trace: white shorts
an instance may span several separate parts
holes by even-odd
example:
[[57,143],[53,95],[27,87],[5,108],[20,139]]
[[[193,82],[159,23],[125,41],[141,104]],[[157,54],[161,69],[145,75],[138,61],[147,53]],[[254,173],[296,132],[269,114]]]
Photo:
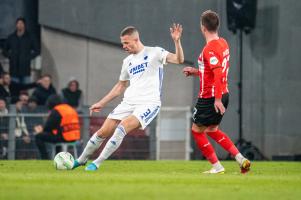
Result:
[[142,129],[143,129],[148,125],[149,125],[152,120],[156,117],[160,110],[160,107],[161,106],[152,104],[148,105],[131,105],[124,102],[121,102],[108,116],[108,118],[113,119],[122,120],[130,115],[134,115],[139,121],[141,125]]

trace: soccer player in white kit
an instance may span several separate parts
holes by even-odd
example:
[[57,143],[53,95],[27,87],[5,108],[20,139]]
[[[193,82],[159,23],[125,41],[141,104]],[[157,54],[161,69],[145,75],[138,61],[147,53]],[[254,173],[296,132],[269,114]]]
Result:
[[163,77],[163,65],[170,63],[180,64],[184,62],[184,55],[181,44],[182,26],[179,24],[174,24],[170,29],[170,33],[175,45],[175,53],[171,53],[159,47],[152,47],[144,46],[140,40],[138,31],[134,26],[129,26],[122,30],[120,37],[123,49],[131,55],[124,59],[119,80],[109,93],[99,101],[90,107],[90,115],[94,112],[100,112],[105,105],[116,97],[124,93],[124,97],[121,103],[110,113],[102,126],[90,139],[81,155],[74,163],[73,169],[85,164],[90,156],[99,148],[101,144],[106,138],[111,137],[100,154],[98,158],[91,163],[86,167],[86,171],[94,171],[98,169],[102,162],[108,158],[121,144],[126,134],[135,129],[140,128],[144,129],[156,116],[159,113],[161,105],[161,93]]

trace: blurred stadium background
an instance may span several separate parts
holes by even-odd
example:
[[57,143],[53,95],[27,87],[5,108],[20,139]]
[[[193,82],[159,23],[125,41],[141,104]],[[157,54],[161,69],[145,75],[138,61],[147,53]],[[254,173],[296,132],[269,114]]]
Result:
[[[169,26],[174,22],[181,23],[185,29],[182,41],[187,65],[197,65],[197,58],[204,44],[199,29],[199,18],[201,13],[208,9],[216,10],[220,15],[221,20],[220,35],[228,40],[231,52],[229,82],[231,97],[230,106],[222,124],[223,128],[235,142],[239,140],[239,133],[243,132],[243,138],[249,142],[242,147],[243,152],[256,160],[266,159],[273,160],[300,160],[301,150],[300,142],[301,138],[299,122],[301,112],[300,71],[301,21],[297,19],[300,17],[301,4],[300,0],[258,0],[255,28],[248,34],[243,33],[242,77],[242,107],[241,124],[239,111],[240,53],[240,34],[234,34],[227,28],[226,0],[158,0],[154,1],[140,0],[25,0],[0,0],[0,39],[2,48],[8,34],[14,31],[16,17],[25,16],[29,30],[38,38],[41,48],[41,55],[32,62],[32,75],[33,79],[44,73],[52,74],[54,86],[59,90],[65,86],[70,77],[76,77],[84,94],[84,105],[90,105],[108,92],[118,79],[123,58],[127,55],[120,47],[119,34],[121,29],[128,25],[134,25],[140,30],[142,42],[147,45],[157,45],[172,51],[174,47],[169,35]],[[165,76],[163,94],[163,108],[159,117],[148,129],[129,134],[119,150],[114,154],[113,159],[200,159],[201,156],[190,139],[190,113],[196,99],[198,88],[198,79],[187,79],[181,73],[182,66],[172,65],[165,68]],[[9,119],[9,127],[0,127],[9,130],[8,156],[2,159],[34,159],[38,157],[36,147],[23,144],[14,134],[16,116],[24,116],[28,119],[44,118],[47,114],[16,113],[13,105],[11,105],[9,115],[5,116]],[[120,100],[120,98],[113,101],[100,115],[90,118],[87,112],[87,106],[81,111],[82,139],[77,145],[79,153],[89,137],[101,124],[105,117]],[[4,68],[8,69],[8,60],[0,54],[0,61]],[[217,146],[219,157],[227,159],[228,155]],[[30,121],[27,125],[30,132]]]

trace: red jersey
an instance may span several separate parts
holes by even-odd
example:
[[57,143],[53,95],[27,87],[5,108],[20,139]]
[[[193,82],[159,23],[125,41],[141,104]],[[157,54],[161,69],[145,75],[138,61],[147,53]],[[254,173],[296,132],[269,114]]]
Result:
[[[220,39],[210,41],[204,48],[198,59],[199,71],[200,85],[199,98],[207,98],[218,97],[220,98],[222,94],[228,93],[227,77],[229,69],[229,57],[230,59],[229,49],[228,45],[225,39],[219,38]],[[220,88],[216,89],[215,79],[214,78],[214,68],[222,68],[221,75],[221,79],[218,85]],[[221,92],[221,94],[217,94],[217,91]]]

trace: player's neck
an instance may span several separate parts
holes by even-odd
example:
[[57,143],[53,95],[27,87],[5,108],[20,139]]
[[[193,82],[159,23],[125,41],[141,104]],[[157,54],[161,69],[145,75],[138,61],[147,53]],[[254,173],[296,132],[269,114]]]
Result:
[[144,45],[140,42],[138,45],[137,50],[134,54],[138,54],[144,49]]
[[218,33],[208,33],[205,38],[206,39],[206,43],[209,43],[210,41],[219,39],[219,37]]

